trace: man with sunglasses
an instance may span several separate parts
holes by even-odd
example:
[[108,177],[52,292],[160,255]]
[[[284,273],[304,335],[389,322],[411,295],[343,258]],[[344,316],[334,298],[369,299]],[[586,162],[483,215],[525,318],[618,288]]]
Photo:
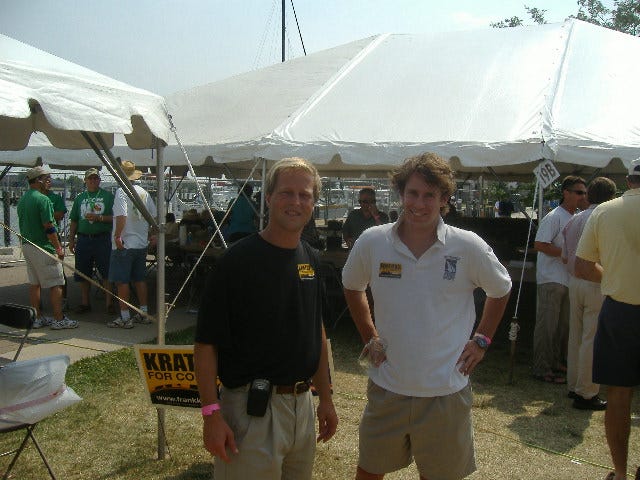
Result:
[[343,226],[343,238],[348,247],[351,248],[362,232],[368,228],[390,222],[387,214],[379,211],[376,205],[376,198],[375,191],[371,188],[367,187],[360,190],[359,195],[359,200],[360,208],[350,212]]
[[564,238],[562,234],[563,229],[576,212],[588,208],[586,181],[580,177],[571,175],[564,178],[561,187],[562,197],[560,205],[547,214],[539,223],[534,246],[537,252],[536,276],[537,286],[536,321],[534,332],[533,357],[533,377],[549,383],[560,384],[566,383],[566,362],[569,326],[569,275],[561,259]]
[[[28,170],[26,174],[29,185],[29,189],[21,198],[17,206],[23,253],[26,262],[29,284],[29,295],[30,305],[36,309],[37,317],[32,328],[39,328],[50,325],[52,329],[76,328],[79,323],[66,317],[62,310],[62,286],[64,282],[62,263],[51,256],[56,255],[60,261],[64,258],[64,250],[59,240],[53,205],[51,201],[44,193],[50,189],[52,171],[46,166],[38,166]],[[45,317],[41,311],[41,287],[50,288],[50,301],[54,317]]]

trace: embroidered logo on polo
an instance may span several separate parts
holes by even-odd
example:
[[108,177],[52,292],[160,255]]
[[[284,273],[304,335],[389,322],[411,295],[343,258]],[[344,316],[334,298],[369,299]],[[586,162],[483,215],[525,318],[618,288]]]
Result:
[[313,280],[315,277],[315,272],[313,268],[310,264],[298,264],[298,272],[300,280]]
[[443,279],[446,280],[454,280],[456,275],[457,267],[457,263],[460,258],[461,257],[445,256],[445,261]]
[[382,262],[379,266],[379,277],[384,278],[391,278],[400,279],[402,275],[402,265],[397,263],[386,263]]

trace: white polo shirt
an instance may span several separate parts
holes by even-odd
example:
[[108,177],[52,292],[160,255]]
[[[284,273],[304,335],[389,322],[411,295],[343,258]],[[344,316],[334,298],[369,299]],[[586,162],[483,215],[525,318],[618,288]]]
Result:
[[[536,235],[535,240],[536,241],[552,244],[562,249],[564,244],[564,237],[561,232],[574,215],[561,206],[557,206],[540,221]],[[538,285],[552,282],[561,284],[568,287],[569,283],[569,274],[560,257],[552,257],[542,252],[538,252],[536,266],[536,281]]]
[[398,223],[381,225],[366,230],[356,242],[343,269],[343,284],[346,289],[363,291],[369,283],[374,297],[376,326],[380,336],[388,342],[387,359],[380,367],[369,369],[370,378],[381,387],[396,393],[409,396],[430,397],[446,395],[457,392],[467,385],[469,378],[459,373],[456,362],[471,334],[475,318],[473,291],[476,287],[482,287],[490,298],[501,298],[511,290],[511,280],[506,269],[498,260],[490,247],[475,233],[447,225],[440,219],[435,244],[417,260],[397,234]]

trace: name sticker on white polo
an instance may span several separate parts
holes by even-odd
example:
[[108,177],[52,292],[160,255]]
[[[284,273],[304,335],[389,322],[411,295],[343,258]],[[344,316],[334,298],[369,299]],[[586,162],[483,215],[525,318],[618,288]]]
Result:
[[454,280],[456,275],[457,269],[457,263],[460,258],[461,257],[445,256],[444,272],[443,277],[444,280]]
[[402,275],[402,265],[398,263],[387,263],[381,262],[379,266],[379,277],[384,278],[389,278],[400,279]]

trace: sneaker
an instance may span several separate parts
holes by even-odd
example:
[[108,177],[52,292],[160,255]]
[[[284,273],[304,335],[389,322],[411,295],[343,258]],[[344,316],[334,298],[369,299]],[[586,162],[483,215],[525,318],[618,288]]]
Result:
[[54,320],[51,324],[51,329],[55,330],[66,329],[70,329],[77,328],[78,326],[78,322],[74,320],[69,319],[68,317],[64,316],[62,320],[58,321]]
[[133,322],[131,318],[127,320],[123,320],[121,317],[117,317],[116,319],[112,321],[107,323],[107,326],[111,328],[120,328],[129,329],[133,328]]
[[40,317],[36,318],[32,326],[32,328],[36,329],[51,325],[53,321],[52,317],[48,317],[41,315]]
[[135,313],[131,318],[134,323],[145,324],[150,324],[153,322],[152,321],[148,316],[144,316],[139,313]]
[[606,410],[607,402],[601,399],[596,395],[590,399],[586,399],[583,397],[578,395],[574,400],[573,404],[573,408],[584,410],[590,410],[597,411]]

